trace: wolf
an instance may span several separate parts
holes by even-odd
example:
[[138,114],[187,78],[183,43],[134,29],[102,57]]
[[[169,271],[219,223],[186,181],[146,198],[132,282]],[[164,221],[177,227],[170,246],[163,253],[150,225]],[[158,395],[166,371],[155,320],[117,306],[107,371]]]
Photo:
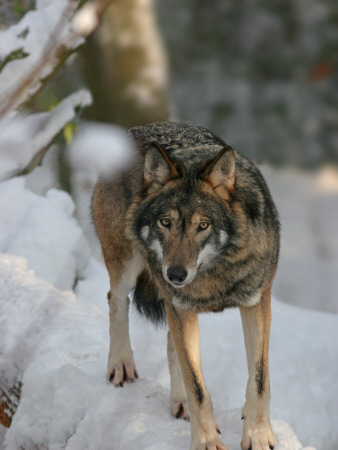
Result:
[[256,166],[207,129],[191,124],[176,122],[161,122],[133,128],[129,132],[136,142],[137,152],[131,167],[110,180],[100,180],[95,187],[92,202],[92,214],[110,280],[108,296],[110,321],[110,348],[108,360],[107,378],[115,387],[138,378],[129,336],[128,316],[129,302],[128,294],[133,290],[133,297],[139,311],[154,321],[167,323],[169,328],[167,349],[171,382],[170,409],[173,417],[191,419],[191,450],[227,450],[220,438],[220,431],[213,414],[212,402],[202,375],[199,337],[198,314],[204,312],[218,312],[231,307],[239,307],[242,321],[249,374],[245,402],[242,412],[243,425],[242,450],[265,450],[273,448],[275,441],[269,418],[270,386],[269,381],[269,340],[271,316],[270,304],[272,283],[276,272],[279,251],[280,229],[277,211],[262,175]]

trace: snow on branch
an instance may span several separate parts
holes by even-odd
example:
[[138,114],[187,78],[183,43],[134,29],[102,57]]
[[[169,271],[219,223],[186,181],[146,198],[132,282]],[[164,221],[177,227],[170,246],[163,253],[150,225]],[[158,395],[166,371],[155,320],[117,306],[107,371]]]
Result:
[[70,95],[51,111],[47,112],[25,115],[17,115],[13,119],[0,122],[0,155],[1,159],[0,174],[0,181],[10,178],[14,176],[27,173],[41,161],[44,154],[52,142],[54,138],[63,128],[68,123],[76,116],[79,109],[91,104],[91,94],[86,90],[81,90]]
[[93,32],[99,23],[99,19],[111,0],[99,0],[86,4],[81,8],[83,1],[77,0],[60,0],[56,1],[46,0],[37,0],[36,10],[28,12],[19,23],[5,30],[0,31],[0,119],[13,110],[26,106],[36,96],[59,67],[84,41],[84,37]]
[[97,27],[101,16],[111,0],[99,0],[85,3],[81,0],[37,0],[35,10],[30,11],[16,24],[0,32],[0,146],[1,152],[0,181],[28,172],[41,162],[44,155],[56,136],[77,114],[78,110],[91,104],[91,96],[88,91],[82,90],[71,95],[62,101],[52,112],[35,114],[17,113],[22,109],[29,106],[34,99],[68,57],[84,43],[84,39]]

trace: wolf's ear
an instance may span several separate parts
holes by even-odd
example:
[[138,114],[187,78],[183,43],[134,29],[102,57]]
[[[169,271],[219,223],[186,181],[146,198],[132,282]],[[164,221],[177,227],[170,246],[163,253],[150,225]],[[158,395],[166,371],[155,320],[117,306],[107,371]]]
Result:
[[235,159],[235,155],[233,150],[230,146],[226,145],[212,160],[207,162],[202,174],[202,179],[206,181],[211,184],[214,189],[218,191],[222,196],[222,190],[226,190],[227,192],[231,192],[234,190],[235,180],[235,172],[236,166]]
[[178,175],[176,164],[166,153],[158,142],[153,141],[147,150],[145,155],[144,172],[144,180],[147,185],[154,183],[162,185],[171,178],[176,178]]

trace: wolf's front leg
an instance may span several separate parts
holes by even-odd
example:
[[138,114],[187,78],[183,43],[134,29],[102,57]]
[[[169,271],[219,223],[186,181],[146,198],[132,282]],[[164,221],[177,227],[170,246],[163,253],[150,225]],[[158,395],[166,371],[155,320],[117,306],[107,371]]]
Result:
[[269,369],[269,338],[271,318],[271,310],[270,306],[271,296],[271,292],[269,288],[262,296],[261,302],[255,306],[246,308],[244,307],[240,308],[245,341],[249,376],[246,393],[246,401],[242,411],[244,423],[241,445],[243,450],[268,450],[273,448],[275,441],[270,422],[269,412],[270,394]]
[[220,432],[214,418],[211,399],[204,382],[201,367],[199,335],[199,331],[197,315],[189,312],[183,312],[166,302],[166,310],[171,339],[173,341],[180,364],[187,394],[191,425],[191,441],[190,450],[228,450],[226,446],[222,443],[219,437]]
[[130,343],[128,314],[129,310],[129,298],[119,298],[113,294],[111,290],[108,294],[110,325],[110,348],[108,360],[107,375],[107,380],[116,386],[123,386],[124,381],[134,381],[138,376]]
[[170,410],[172,415],[177,418],[183,418],[187,420],[189,419],[189,413],[187,395],[184,383],[181,368],[174,345],[170,335],[170,331],[168,331],[167,351],[169,367],[171,388],[170,393]]

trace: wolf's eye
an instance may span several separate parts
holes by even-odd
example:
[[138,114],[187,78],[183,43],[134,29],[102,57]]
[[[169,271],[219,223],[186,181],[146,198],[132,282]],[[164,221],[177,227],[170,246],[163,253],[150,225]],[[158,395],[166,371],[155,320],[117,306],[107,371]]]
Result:
[[163,226],[167,228],[169,228],[171,223],[169,219],[167,218],[161,218],[163,219],[159,219],[159,221],[161,224]]
[[201,222],[199,225],[198,229],[199,231],[206,230],[209,226],[210,224],[207,222]]

